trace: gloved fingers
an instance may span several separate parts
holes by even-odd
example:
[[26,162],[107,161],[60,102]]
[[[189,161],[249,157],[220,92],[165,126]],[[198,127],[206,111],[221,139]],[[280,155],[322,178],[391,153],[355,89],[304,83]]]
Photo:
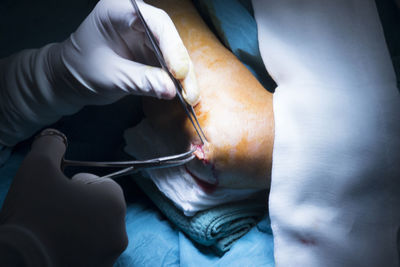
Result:
[[32,145],[31,150],[27,155],[21,164],[13,181],[13,187],[18,188],[18,191],[31,191],[44,186],[48,186],[50,182],[53,184],[62,180],[67,181],[68,180],[61,170],[61,165],[64,154],[66,150],[66,137],[60,132],[53,129],[46,129],[39,134],[35,139]]
[[37,136],[32,144],[28,159],[40,158],[44,160],[56,168],[61,170],[61,164],[66,150],[67,144],[67,139],[64,134],[57,130],[53,129],[45,129]]
[[104,178],[103,181],[99,176],[89,173],[77,173],[79,174],[75,174],[71,179],[73,181],[85,184],[94,184],[104,182]]
[[200,98],[200,94],[199,90],[197,86],[197,80],[195,75],[193,63],[191,61],[189,65],[189,70],[187,76],[183,79],[182,84],[184,90],[183,92],[183,96],[187,103],[188,103],[193,106],[199,102]]
[[73,183],[85,186],[90,186],[90,192],[97,194],[98,197],[106,202],[111,205],[114,205],[114,208],[120,212],[118,213],[125,213],[126,206],[122,189],[116,182],[111,179],[107,178],[103,178],[89,173],[79,173],[75,175],[71,178]]
[[183,79],[188,74],[190,59],[181,39],[172,21],[164,11],[142,2],[137,2],[138,5],[145,19],[147,24],[159,43],[159,45],[167,64],[172,74],[178,79]]
[[195,76],[193,66],[188,53],[170,17],[162,10],[138,1],[138,5],[150,29],[157,40],[167,65],[170,71],[176,79],[183,81],[184,97],[187,102],[192,105],[196,104],[199,100],[199,90]]
[[118,83],[115,85],[122,90],[128,93],[137,93],[148,96],[151,96],[164,99],[171,99],[175,96],[176,90],[174,84],[166,72],[160,68],[151,66],[145,65],[121,58],[120,58],[116,67],[119,70],[115,73],[120,77],[117,77]]
[[[88,196],[88,200],[91,203],[92,207],[97,207],[106,210],[110,213],[111,211],[114,223],[120,224],[119,227],[115,227],[115,236],[119,237],[123,237],[127,240],[124,224],[124,220],[126,213],[126,205],[124,196],[122,188],[114,181],[108,178],[102,178],[92,174],[88,173],[80,173],[72,176],[72,182],[82,190],[83,189],[90,198]],[[125,248],[128,241],[121,240],[116,240],[115,244],[119,244],[122,252]],[[122,229],[122,233],[120,232]],[[88,204],[89,202],[85,203]]]

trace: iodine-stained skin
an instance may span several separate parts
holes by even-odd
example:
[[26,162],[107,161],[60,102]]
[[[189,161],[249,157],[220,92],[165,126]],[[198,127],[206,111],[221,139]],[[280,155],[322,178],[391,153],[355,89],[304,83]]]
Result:
[[172,143],[177,147],[177,151],[185,151],[195,146],[197,159],[187,164],[186,168],[191,175],[212,185],[231,188],[258,188],[263,189],[269,187],[274,136],[274,121],[272,105],[272,94],[267,91],[235,56],[222,45],[205,24],[190,1],[174,0],[146,1],[166,11],[173,21],[186,47],[193,62],[197,80],[201,91],[201,100],[194,108],[208,141],[203,146],[188,118],[177,100],[171,101],[143,98],[143,105],[144,111],[152,127],[158,134],[163,135],[165,140]]

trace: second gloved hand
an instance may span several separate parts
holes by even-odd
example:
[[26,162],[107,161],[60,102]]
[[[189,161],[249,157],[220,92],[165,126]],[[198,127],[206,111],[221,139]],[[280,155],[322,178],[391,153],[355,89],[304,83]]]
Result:
[[[175,97],[175,87],[165,71],[158,67],[156,59],[144,33],[144,29],[134,9],[130,0],[102,0],[74,33],[64,42],[45,46],[41,49],[23,51],[0,61],[0,143],[11,146],[28,137],[43,126],[55,121],[64,115],[74,113],[85,105],[93,104],[98,105],[111,103],[128,94],[136,94],[168,99]],[[197,83],[189,56],[172,22],[166,13],[159,9],[138,1],[139,7],[148,25],[158,41],[164,57],[171,72],[177,79],[181,80],[184,88],[184,96],[189,104],[195,104],[199,99]]]
[[22,163],[12,183],[0,213],[0,266],[17,266],[17,262],[22,266],[111,266],[126,247],[128,242],[125,226],[126,205],[121,187],[112,180],[101,178],[91,174],[77,174],[71,180],[66,177],[61,170],[61,162],[66,149],[66,142],[62,135],[53,130],[45,130],[34,142],[30,151]]

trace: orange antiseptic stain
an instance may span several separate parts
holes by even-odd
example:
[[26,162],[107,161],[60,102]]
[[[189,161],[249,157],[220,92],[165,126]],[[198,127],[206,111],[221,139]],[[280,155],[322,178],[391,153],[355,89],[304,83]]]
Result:
[[[192,60],[200,91],[201,100],[194,108],[200,124],[209,142],[207,146],[199,148],[195,153],[197,158],[220,172],[220,179],[224,177],[225,172],[232,175],[232,179],[219,180],[222,187],[246,180],[250,182],[244,185],[251,187],[260,180],[264,181],[267,173],[270,173],[274,132],[274,126],[272,106],[272,94],[266,91],[263,87],[245,66],[219,42],[199,16],[189,0],[151,0],[150,2],[156,6],[163,8],[171,17]],[[144,112],[155,128],[165,135],[170,133],[176,143],[186,147],[191,144],[202,145],[200,140],[190,121],[177,100],[157,103],[148,101],[144,104]],[[242,176],[247,178],[241,180]]]
[[194,108],[195,112],[200,124],[200,126],[207,125],[209,120],[209,112],[206,111],[204,107],[204,105],[200,98],[200,100]]

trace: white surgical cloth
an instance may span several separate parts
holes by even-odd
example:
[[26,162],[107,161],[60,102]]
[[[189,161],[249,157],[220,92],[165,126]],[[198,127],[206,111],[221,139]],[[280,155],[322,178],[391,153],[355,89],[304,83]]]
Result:
[[274,108],[276,128],[273,157],[272,180],[269,207],[274,239],[276,266],[328,267],[332,266],[353,267],[399,266],[400,213],[400,99],[394,72],[385,42],[374,0],[252,0],[259,33],[259,41],[262,57],[267,69],[278,85],[274,98]]
[[[187,216],[192,216],[199,211],[208,209],[224,203],[250,198],[257,195],[260,190],[250,189],[236,189],[220,188],[207,192],[202,189],[196,182],[191,175],[186,172],[185,168],[182,166],[173,168],[149,170],[145,172],[151,179],[162,193],[167,197]],[[169,156],[174,149],[168,142],[164,142],[161,135],[156,133],[147,122],[145,119],[140,124],[133,128],[127,129],[124,135],[126,143],[125,151],[129,154],[139,159],[146,159],[161,156]]]

